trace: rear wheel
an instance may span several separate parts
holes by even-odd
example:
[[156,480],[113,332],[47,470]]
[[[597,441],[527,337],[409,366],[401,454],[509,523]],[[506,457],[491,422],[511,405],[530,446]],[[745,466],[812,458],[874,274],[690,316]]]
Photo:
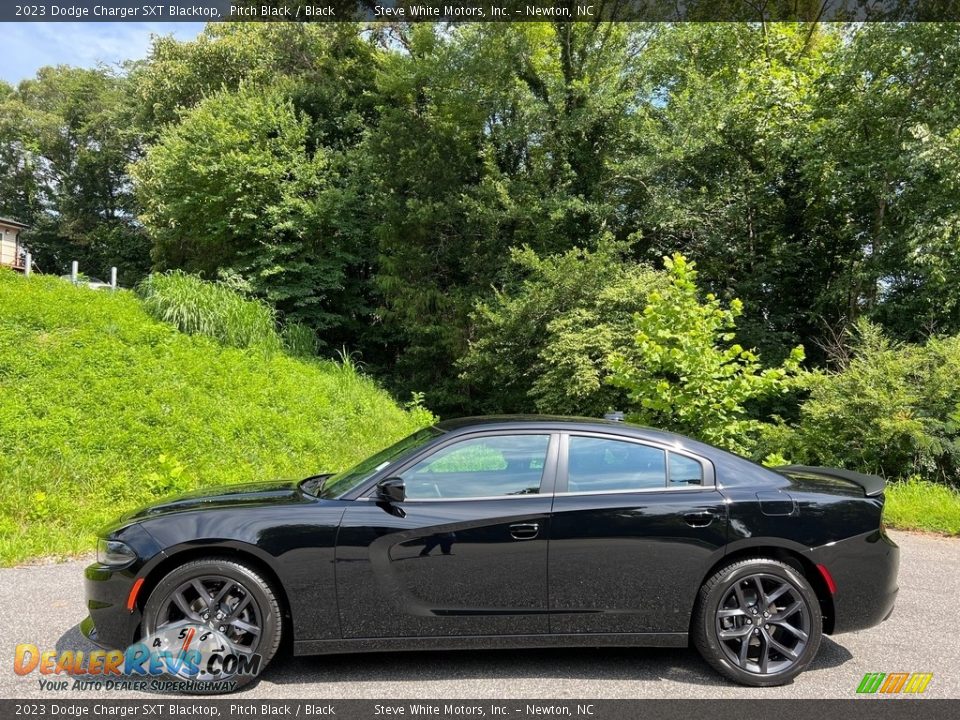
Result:
[[258,671],[262,671],[276,653],[280,642],[282,618],[278,601],[270,584],[253,569],[241,563],[225,559],[207,558],[189,562],[169,572],[152,591],[144,609],[144,635],[164,650],[169,641],[171,652],[177,653],[185,644],[204,653],[204,657],[198,672],[193,676],[179,675],[167,679],[199,681],[190,686],[190,692],[203,693],[223,692],[223,681],[232,682],[234,691],[253,681],[256,676],[239,670],[233,671],[232,661],[207,666],[208,656],[218,651],[221,658],[232,655],[238,658],[252,658],[259,654]]
[[694,616],[692,632],[694,644],[705,660],[721,674],[741,684],[753,686],[773,686],[787,683],[805,669],[816,655],[822,636],[822,618],[816,594],[802,574],[787,564],[772,559],[754,558],[734,562],[718,571],[701,588]]

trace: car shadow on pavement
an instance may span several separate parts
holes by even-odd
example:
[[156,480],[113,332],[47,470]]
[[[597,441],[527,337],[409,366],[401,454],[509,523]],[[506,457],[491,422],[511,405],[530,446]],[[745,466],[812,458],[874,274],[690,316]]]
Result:
[[86,653],[95,650],[102,649],[85,637],[80,630],[80,624],[78,623],[62,634],[55,643],[55,649],[60,653],[67,650],[72,651],[82,650]]
[[[696,685],[730,685],[727,681],[711,669],[694,649],[630,648],[554,648],[550,649],[463,651],[421,651],[401,653],[372,653],[302,657],[283,656],[275,659],[264,679],[275,684],[369,682],[373,677],[378,682],[401,682],[538,679],[653,681],[661,679]],[[817,656],[807,672],[840,666],[853,658],[849,650],[824,636]]]
[[[238,694],[256,695],[260,680],[277,685],[317,685],[336,686],[349,683],[384,682],[502,681],[540,679],[639,681],[668,680],[681,683],[704,686],[730,685],[727,681],[712,670],[694,649],[634,648],[553,648],[522,650],[421,651],[349,654],[297,657],[282,651],[273,661],[264,676]],[[848,650],[828,637],[824,637],[817,655],[807,672],[839,667],[853,658]],[[78,624],[65,632],[56,643],[56,650],[93,650],[98,648],[81,634]]]

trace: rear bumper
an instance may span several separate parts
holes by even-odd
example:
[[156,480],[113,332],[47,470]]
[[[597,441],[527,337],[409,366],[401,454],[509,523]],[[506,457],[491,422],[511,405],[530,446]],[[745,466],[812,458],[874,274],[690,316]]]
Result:
[[861,630],[876,626],[891,616],[895,605],[898,589],[899,548],[881,529],[816,548],[809,554],[814,563],[826,566],[836,585],[836,592],[833,597],[834,620],[832,626],[832,634]]

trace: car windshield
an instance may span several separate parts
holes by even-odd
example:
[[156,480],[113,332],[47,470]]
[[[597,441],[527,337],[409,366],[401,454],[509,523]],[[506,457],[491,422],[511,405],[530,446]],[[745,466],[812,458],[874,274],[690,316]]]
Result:
[[413,434],[371,456],[349,469],[331,476],[325,480],[317,495],[326,499],[336,498],[351,490],[367,480],[373,475],[415,449],[424,445],[445,432],[435,427],[428,427]]

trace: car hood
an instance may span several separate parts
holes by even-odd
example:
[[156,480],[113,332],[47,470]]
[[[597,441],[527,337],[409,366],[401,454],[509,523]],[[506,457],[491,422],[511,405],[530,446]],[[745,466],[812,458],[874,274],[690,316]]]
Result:
[[122,517],[123,522],[135,521],[169,513],[243,506],[270,505],[304,502],[310,500],[299,488],[300,481],[282,480],[275,480],[232,485],[198,490],[151,504],[140,508]]

